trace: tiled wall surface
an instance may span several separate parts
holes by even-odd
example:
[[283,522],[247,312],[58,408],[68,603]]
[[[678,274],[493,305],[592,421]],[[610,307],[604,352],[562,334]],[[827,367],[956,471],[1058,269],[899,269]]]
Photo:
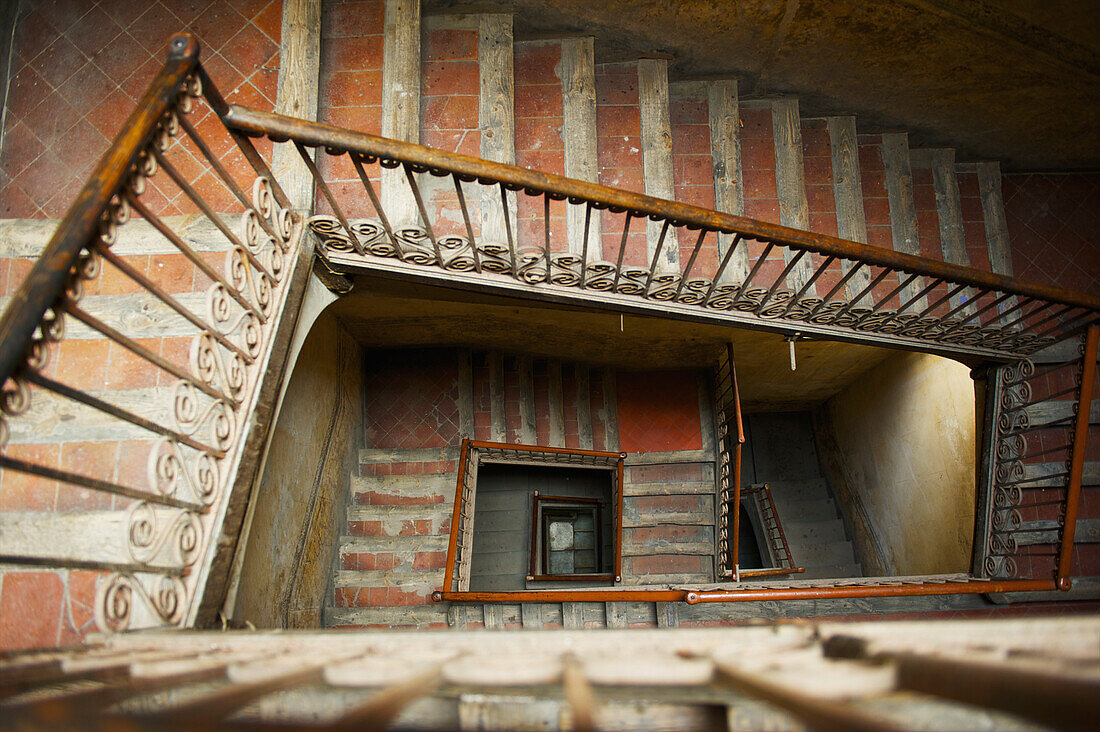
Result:
[[1026,279],[1099,294],[1100,288],[1100,175],[1090,174],[1066,175],[1008,174],[1003,176],[1003,194],[1015,275]]

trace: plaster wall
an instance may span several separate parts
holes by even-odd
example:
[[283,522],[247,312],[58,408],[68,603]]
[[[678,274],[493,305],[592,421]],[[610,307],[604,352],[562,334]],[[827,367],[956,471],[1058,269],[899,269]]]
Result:
[[314,325],[298,358],[276,426],[260,485],[233,618],[240,623],[248,621],[261,628],[315,628],[321,625],[321,613],[331,574],[335,545],[340,533],[347,484],[361,439],[361,360],[359,347],[332,315],[325,312]]
[[975,494],[975,388],[966,366],[940,357],[915,353],[902,353],[892,357],[822,405],[815,413],[815,424],[823,465],[828,473],[863,564],[868,575],[968,572],[971,557]]

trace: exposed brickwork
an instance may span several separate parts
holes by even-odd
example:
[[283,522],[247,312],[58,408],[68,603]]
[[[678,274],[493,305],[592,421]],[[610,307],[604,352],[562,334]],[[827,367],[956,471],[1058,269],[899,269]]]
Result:
[[[561,41],[531,41],[516,43],[514,62],[515,86],[515,121],[516,165],[557,174],[564,174],[564,143],[562,139],[563,109],[562,89],[558,68],[561,58]],[[543,247],[546,237],[543,199],[518,194],[518,228],[520,245]],[[551,201],[550,242],[552,251],[567,251],[566,232],[566,202]]]
[[701,438],[696,379],[692,372],[620,372],[617,376],[618,408],[620,445],[625,452],[644,452],[695,449],[701,448]]
[[[637,65],[633,63],[595,65],[595,73],[597,142],[599,171],[598,182],[603,185],[645,193],[641,152],[641,133]],[[614,262],[618,258],[624,222],[624,216],[602,212],[602,252],[605,260]],[[645,228],[641,222],[633,221],[627,242],[623,263],[634,266],[647,266]]]
[[[674,196],[675,200],[708,209],[714,209],[714,182],[708,107],[706,99],[682,98],[673,98],[670,102]],[[714,272],[718,266],[717,239],[712,235],[705,239],[692,271],[697,277],[701,273]],[[680,232],[680,260],[685,266],[690,258],[697,239],[697,232]]]
[[78,570],[33,571],[9,570],[0,574],[0,649],[9,650],[73,645],[82,642],[86,634],[96,631],[94,613],[96,582],[103,576],[100,572]]
[[[322,122],[372,134],[381,134],[382,106],[382,70],[384,19],[384,0],[364,0],[357,2],[325,2],[322,15],[321,54],[321,76],[319,118]],[[377,216],[353,166],[347,157],[334,158],[324,154],[318,154],[318,167],[346,215],[353,218]],[[317,205],[319,213],[331,213],[329,206],[322,196],[318,196]],[[366,166],[367,173],[375,175],[374,184],[378,185],[377,166]]]
[[966,250],[970,266],[985,271],[991,271],[989,252],[977,173],[973,171],[958,171],[957,178],[960,193],[961,213]]
[[912,165],[912,174],[914,203],[917,219],[917,228],[921,257],[942,261],[943,257],[933,181],[933,175],[930,168]]
[[860,173],[865,217],[868,235],[868,244],[887,249],[893,249],[889,203],[885,180],[885,167],[882,155],[881,135],[858,135]]

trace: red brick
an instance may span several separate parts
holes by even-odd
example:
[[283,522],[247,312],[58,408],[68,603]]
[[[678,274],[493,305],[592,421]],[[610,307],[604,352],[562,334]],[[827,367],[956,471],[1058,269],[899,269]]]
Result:
[[686,526],[662,525],[650,527],[640,527],[628,529],[633,542],[639,544],[660,540],[673,541],[704,541],[708,535],[704,526]]
[[442,551],[437,552],[416,552],[414,556],[413,568],[420,570],[432,570],[445,568],[446,564],[447,553]]
[[31,572],[9,571],[4,574],[0,588],[0,649],[8,650],[57,646],[64,594],[64,587],[60,574],[53,572]]
[[703,506],[702,495],[670,495],[668,496],[638,496],[633,499],[638,510],[649,513],[656,512],[688,512],[701,510]]
[[655,556],[632,557],[631,562],[631,568],[634,574],[638,575],[655,574],[678,574],[707,572],[711,558],[700,556],[672,555],[654,555]]
[[443,29],[430,32],[426,36],[422,51],[422,58],[427,59],[439,60],[478,59],[478,31],[450,29]]

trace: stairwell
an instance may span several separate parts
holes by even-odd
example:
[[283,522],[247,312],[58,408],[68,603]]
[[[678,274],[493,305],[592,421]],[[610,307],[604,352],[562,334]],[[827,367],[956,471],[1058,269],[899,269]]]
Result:
[[806,568],[805,573],[791,576],[796,579],[855,577],[863,576],[863,570],[857,558],[831,491],[819,465],[809,412],[755,414],[748,417],[746,453],[750,458],[743,463],[743,483],[765,483],[769,485],[780,521],[790,548],[794,565]]
[[[588,36],[522,38],[522,19],[511,15],[435,11],[422,17],[417,2],[373,3],[385,23],[368,30],[329,21],[323,39],[321,120],[445,149],[641,192],[928,257],[1011,273],[997,162],[955,164],[953,151],[910,151],[905,131],[864,134],[853,116],[814,117],[790,97],[739,98],[736,80],[671,79],[665,58],[603,61],[599,40]],[[351,480],[348,527],[340,543],[333,606],[326,611],[326,625],[552,627],[621,626],[632,622],[666,624],[672,616],[647,603],[584,607],[579,604],[452,606],[431,605],[428,595],[441,584],[458,455],[439,447],[415,456],[367,447]],[[786,446],[782,415],[755,416],[760,471],[754,480],[769,482],[797,565],[807,566],[804,578],[863,574],[817,463],[807,417],[794,420],[800,449],[766,456],[763,434]],[[600,445],[598,409],[556,416],[549,425],[536,425],[533,413],[507,415],[508,423],[484,422],[492,411],[503,413],[504,395],[487,388],[474,394],[494,404],[470,411],[483,423],[462,425],[448,444],[456,444],[459,434],[514,441],[615,448],[609,433]],[[566,221],[552,217],[550,236],[578,253],[586,224],[571,213]],[[589,223],[590,256],[619,249],[619,235],[594,215]],[[705,482],[679,484],[689,494],[676,498],[714,529],[697,492],[714,490]],[[337,169],[324,157],[318,162],[333,189],[358,189],[354,171]],[[511,211],[520,243],[543,236],[521,204]],[[345,93],[350,77],[388,79],[369,100]],[[632,230],[630,252],[653,252],[659,234],[651,227]],[[691,241],[664,249],[671,266],[690,253]],[[869,276],[860,272],[845,284],[851,297],[869,285]],[[731,263],[730,273],[744,277],[748,264],[741,251]],[[455,202],[429,193],[434,205],[446,211]],[[805,277],[804,267],[793,269],[787,284]],[[342,58],[348,63],[336,69],[323,58]],[[815,285],[821,294],[831,286],[824,278]],[[680,572],[663,577],[682,580],[693,575]],[[557,431],[567,423],[578,437]],[[709,582],[710,568],[694,576]]]

